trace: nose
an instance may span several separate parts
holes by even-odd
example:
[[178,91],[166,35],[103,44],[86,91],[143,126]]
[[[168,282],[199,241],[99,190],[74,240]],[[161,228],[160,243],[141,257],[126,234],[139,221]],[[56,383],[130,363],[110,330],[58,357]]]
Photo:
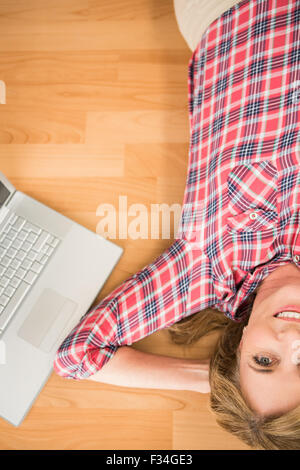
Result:
[[293,341],[300,340],[300,328],[293,324],[288,325],[290,324],[285,325],[283,324],[278,326],[277,332],[277,336],[279,341],[285,341],[289,342]]
[[[300,344],[300,330],[298,326],[292,325],[280,325],[277,331],[277,339],[285,349],[288,355],[294,357],[297,353],[297,357],[299,356]],[[298,351],[295,354],[295,346]]]

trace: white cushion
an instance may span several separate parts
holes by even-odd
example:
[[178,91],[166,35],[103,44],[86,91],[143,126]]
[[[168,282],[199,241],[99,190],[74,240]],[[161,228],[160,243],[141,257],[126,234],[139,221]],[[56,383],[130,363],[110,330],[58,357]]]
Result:
[[240,3],[235,0],[173,0],[174,4],[175,14],[179,29],[190,49],[194,51],[207,27],[223,13],[237,3]]

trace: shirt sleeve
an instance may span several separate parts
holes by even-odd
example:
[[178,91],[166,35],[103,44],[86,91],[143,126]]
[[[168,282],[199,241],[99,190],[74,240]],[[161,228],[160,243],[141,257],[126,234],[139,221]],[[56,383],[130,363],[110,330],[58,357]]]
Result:
[[54,361],[54,369],[57,374],[67,378],[78,379],[84,379],[97,372],[112,358],[119,346],[131,344],[153,333],[158,330],[172,325],[192,313],[186,306],[192,270],[193,259],[188,242],[183,239],[177,239],[173,244],[151,263],[127,279],[107,296],[95,307],[87,312],[64,340],[56,353]]

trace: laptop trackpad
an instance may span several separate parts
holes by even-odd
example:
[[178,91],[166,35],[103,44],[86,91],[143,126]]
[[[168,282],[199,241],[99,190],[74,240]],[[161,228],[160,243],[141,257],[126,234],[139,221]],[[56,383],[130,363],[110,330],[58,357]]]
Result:
[[29,314],[18,331],[19,336],[34,346],[46,352],[50,352],[60,337],[61,333],[76,310],[78,304],[70,299],[49,288],[45,288],[31,310]]

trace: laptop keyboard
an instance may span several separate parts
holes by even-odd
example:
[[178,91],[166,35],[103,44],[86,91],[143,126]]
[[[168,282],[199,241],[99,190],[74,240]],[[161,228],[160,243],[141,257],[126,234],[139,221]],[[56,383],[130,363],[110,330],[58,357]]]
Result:
[[11,213],[0,235],[0,335],[4,331],[10,320],[16,311],[24,297],[38,278],[58,247],[60,241],[57,237],[18,215]]

